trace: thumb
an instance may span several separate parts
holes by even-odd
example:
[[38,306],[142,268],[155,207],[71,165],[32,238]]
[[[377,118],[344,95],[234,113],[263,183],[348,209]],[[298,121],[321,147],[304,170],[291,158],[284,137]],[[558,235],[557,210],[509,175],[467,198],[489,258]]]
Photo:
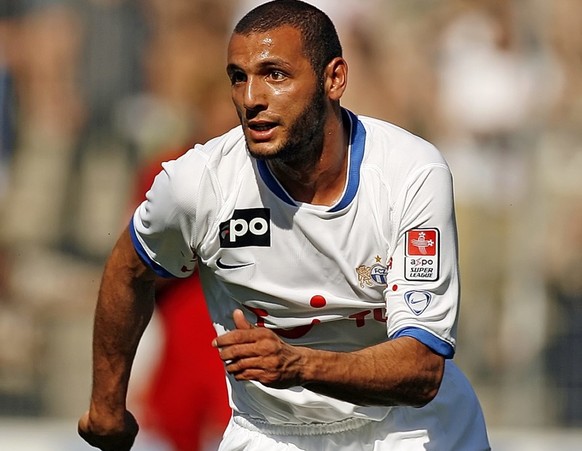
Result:
[[242,310],[238,309],[235,309],[233,313],[233,317],[234,323],[237,329],[241,329],[246,330],[251,329],[253,328],[252,324],[247,321]]
[[78,433],[83,437],[85,434],[89,429],[89,411],[86,411],[81,417],[78,422]]

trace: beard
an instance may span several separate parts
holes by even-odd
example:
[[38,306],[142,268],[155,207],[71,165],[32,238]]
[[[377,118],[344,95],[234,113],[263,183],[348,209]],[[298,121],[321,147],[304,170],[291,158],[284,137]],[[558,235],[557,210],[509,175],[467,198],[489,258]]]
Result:
[[264,160],[269,160],[275,163],[281,163],[288,166],[299,167],[308,167],[318,161],[321,155],[323,149],[325,114],[325,93],[323,85],[323,81],[317,84],[316,90],[304,109],[296,120],[290,125],[288,137],[279,147],[276,151],[268,155],[258,154],[254,152],[247,143],[247,148],[251,156],[257,159]]

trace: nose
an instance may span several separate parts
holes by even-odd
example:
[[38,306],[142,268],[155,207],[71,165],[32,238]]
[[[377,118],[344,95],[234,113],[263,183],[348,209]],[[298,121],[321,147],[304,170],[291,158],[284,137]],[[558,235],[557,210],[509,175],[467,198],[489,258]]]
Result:
[[259,77],[251,76],[247,80],[244,89],[243,105],[245,109],[250,111],[259,110],[266,108],[266,101],[265,88]]

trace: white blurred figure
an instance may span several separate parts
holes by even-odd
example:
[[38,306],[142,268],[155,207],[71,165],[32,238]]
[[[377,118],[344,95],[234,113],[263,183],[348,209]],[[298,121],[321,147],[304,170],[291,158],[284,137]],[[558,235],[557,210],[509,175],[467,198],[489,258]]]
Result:
[[[497,202],[497,190],[504,194],[517,193],[521,188],[520,168],[499,153],[499,147],[504,145],[504,141],[524,124],[532,107],[533,78],[520,54],[499,45],[500,26],[483,13],[473,12],[460,16],[445,31],[442,41],[441,63],[439,68],[440,100],[443,115],[450,125],[449,148],[456,149],[449,157],[450,162],[462,170],[455,171],[458,186],[462,186],[458,194],[460,200],[468,197],[472,200]],[[511,177],[499,183],[498,177],[502,176],[499,165],[511,164]],[[513,185],[507,189],[506,182]]]
[[[522,16],[518,17],[509,2],[500,6],[493,15],[478,9],[460,15],[450,23],[442,35],[439,74],[440,107],[448,128],[440,142],[453,171],[458,202],[461,257],[463,272],[463,297],[466,335],[463,339],[470,351],[465,357],[476,372],[493,371],[492,381],[504,385],[498,394],[496,417],[516,423],[515,405],[536,413],[528,421],[543,421],[546,410],[537,408],[543,401],[543,393],[526,369],[534,366],[544,345],[547,314],[539,254],[531,243],[540,241],[543,227],[535,218],[539,216],[536,175],[532,170],[536,154],[535,140],[541,112],[555,99],[560,86],[559,71],[553,66],[545,66],[550,61],[540,48],[527,48],[518,41]],[[513,390],[512,380],[521,381],[517,390]]]
[[[563,84],[560,70],[549,54],[541,55],[519,49],[510,41],[514,39],[515,29],[503,29],[502,20],[476,10],[461,15],[446,28],[441,41],[438,72],[441,111],[449,126],[446,139],[454,151],[448,159],[453,159],[462,170],[456,172],[456,178],[463,188],[459,193],[460,198],[471,196],[473,200],[497,202],[499,194],[508,201],[517,200],[523,193],[526,184],[521,161],[513,161],[516,148],[510,141],[529,127],[534,127],[539,115],[555,103]],[[514,13],[509,5],[504,12],[510,16]]]
[[452,23],[446,31],[442,43],[443,57],[440,75],[442,102],[444,114],[460,128],[476,134],[489,134],[516,130],[526,118],[531,104],[532,79],[519,55],[500,46],[498,25],[484,14],[473,12],[462,16]]

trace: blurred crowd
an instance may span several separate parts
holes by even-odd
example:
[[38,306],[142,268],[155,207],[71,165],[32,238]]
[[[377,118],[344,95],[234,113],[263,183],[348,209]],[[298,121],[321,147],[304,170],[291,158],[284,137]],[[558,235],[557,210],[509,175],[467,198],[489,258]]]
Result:
[[[448,159],[454,174],[460,242],[462,302],[457,359],[474,382],[491,425],[526,426],[531,425],[582,426],[582,208],[582,34],[579,29],[582,5],[578,0],[341,0],[312,0],[335,20],[349,65],[350,86],[342,104],[356,112],[389,120],[435,143]],[[103,261],[140,197],[140,174],[163,156],[201,142],[237,124],[225,71],[225,48],[233,23],[259,1],[211,0],[0,0],[0,305],[0,415],[76,417],[86,406],[89,390],[91,316]],[[163,339],[163,329],[153,325],[153,344],[136,367],[136,386],[147,386],[148,367],[156,364],[156,343]]]

